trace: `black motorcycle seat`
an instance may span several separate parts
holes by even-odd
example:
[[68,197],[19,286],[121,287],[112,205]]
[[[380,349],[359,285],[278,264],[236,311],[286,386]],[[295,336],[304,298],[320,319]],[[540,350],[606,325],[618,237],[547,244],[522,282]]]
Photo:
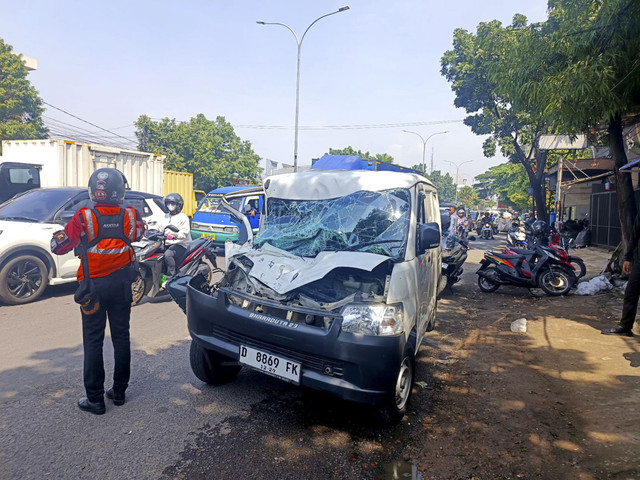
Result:
[[519,255],[528,256],[535,254],[535,251],[527,249],[523,249],[513,248],[510,247],[510,251],[511,250],[519,254]]

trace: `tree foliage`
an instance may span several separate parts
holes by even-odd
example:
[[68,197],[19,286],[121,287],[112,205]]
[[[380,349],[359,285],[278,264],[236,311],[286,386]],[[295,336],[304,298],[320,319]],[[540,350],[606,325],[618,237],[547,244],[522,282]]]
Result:
[[477,207],[480,203],[480,199],[478,194],[475,189],[467,185],[463,185],[458,192],[458,200],[464,207],[472,209],[473,207]]
[[194,173],[194,188],[208,191],[215,188],[236,184],[240,180],[258,184],[260,157],[253,152],[250,142],[241,140],[235,133],[232,126],[223,117],[218,116],[215,121],[208,120],[202,113],[186,122],[178,122],[174,119],[165,118],[155,122],[145,115],[141,115],[135,123],[140,151],[166,155],[165,169]]
[[48,131],[44,125],[41,116],[43,112],[42,101],[37,91],[26,78],[28,72],[22,59],[12,52],[12,47],[0,39],[0,140],[17,139],[35,139],[48,137]]
[[344,155],[359,156],[362,160],[369,161],[377,161],[392,164],[394,163],[394,158],[386,153],[373,155],[368,152],[363,152],[360,150],[355,150],[350,146],[342,149],[336,149],[330,148],[328,154],[333,155]]
[[474,187],[481,198],[485,198],[493,194],[497,194],[500,202],[516,210],[522,211],[529,210],[530,206],[529,183],[526,173],[521,165],[510,163],[505,163],[490,168],[486,172],[475,177],[476,183]]
[[640,112],[640,3],[636,0],[605,1],[599,0],[549,0],[549,19],[536,28],[527,42],[522,44],[518,55],[513,55],[505,68],[510,74],[502,79],[503,87],[517,105],[525,105],[536,115],[541,116],[548,122],[556,122],[565,132],[592,131],[606,128],[611,155],[614,159],[620,220],[625,242],[629,237],[637,209],[635,202],[630,175],[618,175],[618,169],[628,162],[625,152],[623,137],[624,122],[636,123]]
[[455,30],[452,50],[445,52],[441,60],[441,72],[450,83],[455,96],[454,105],[465,109],[468,114],[464,121],[476,135],[489,135],[484,144],[484,154],[489,157],[493,156],[499,147],[502,154],[514,162],[522,165],[526,173],[542,218],[547,218],[543,185],[543,178],[547,160],[546,152],[536,151],[537,140],[541,134],[553,131],[554,125],[539,115],[535,115],[524,105],[514,102],[512,93],[502,85],[502,78],[510,73],[504,67],[518,61],[512,57],[521,54],[521,45],[530,43],[530,38],[537,27],[527,25],[526,17],[516,14],[511,25],[504,27],[497,21],[479,24],[476,35],[460,28]]
[[450,174],[448,172],[443,176],[440,170],[434,170],[432,173],[424,175],[434,184],[438,192],[439,201],[448,203],[450,202],[454,202],[456,198],[456,187]]

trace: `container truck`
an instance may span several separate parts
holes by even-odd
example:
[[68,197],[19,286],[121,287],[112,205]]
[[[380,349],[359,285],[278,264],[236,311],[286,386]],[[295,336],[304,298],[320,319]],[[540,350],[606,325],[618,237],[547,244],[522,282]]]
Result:
[[163,166],[164,156],[151,153],[59,139],[41,139],[37,140],[2,140],[2,156],[0,156],[0,204],[16,194],[33,188],[86,186],[91,173],[97,169],[105,167],[116,168],[124,173],[132,190],[161,195],[163,191]]

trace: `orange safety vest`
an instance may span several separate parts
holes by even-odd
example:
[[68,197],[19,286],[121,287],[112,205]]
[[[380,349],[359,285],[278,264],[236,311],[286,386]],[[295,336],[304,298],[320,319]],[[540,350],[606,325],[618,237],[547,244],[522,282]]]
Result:
[[[113,214],[104,214],[98,210],[104,207],[97,207],[94,209],[82,208],[79,213],[85,239],[81,240],[86,250],[89,268],[89,276],[93,278],[106,276],[128,265],[134,258],[134,253],[131,242],[136,240],[136,213],[133,207],[120,208],[119,213]],[[84,278],[82,263],[77,274],[78,282]]]

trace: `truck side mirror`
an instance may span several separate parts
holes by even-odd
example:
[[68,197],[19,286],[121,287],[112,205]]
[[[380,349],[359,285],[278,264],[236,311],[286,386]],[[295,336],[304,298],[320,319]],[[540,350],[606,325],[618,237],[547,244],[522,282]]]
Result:
[[435,222],[424,224],[418,224],[418,250],[417,254],[422,254],[427,250],[440,247],[441,234],[439,225]]

